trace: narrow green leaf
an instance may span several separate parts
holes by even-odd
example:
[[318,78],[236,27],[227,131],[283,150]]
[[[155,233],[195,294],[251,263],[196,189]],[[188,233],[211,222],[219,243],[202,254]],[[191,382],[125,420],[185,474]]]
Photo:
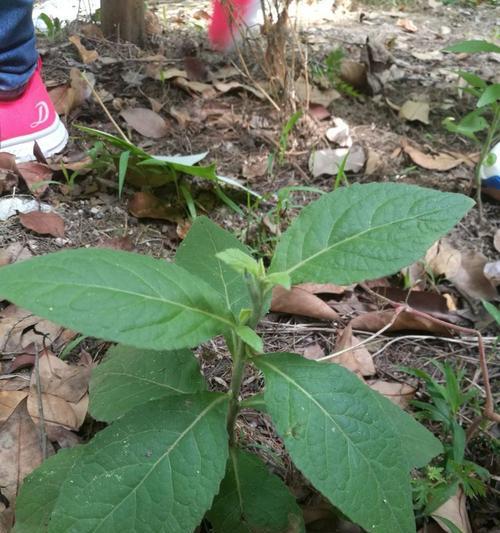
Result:
[[433,519],[438,519],[449,529],[450,533],[465,533],[458,527],[452,522],[448,519],[440,516],[438,515],[433,515]]
[[309,361],[297,355],[284,353],[258,357],[254,362],[265,374],[265,398],[268,411],[294,462],[307,478],[336,506],[351,519],[370,532],[391,533],[415,532],[408,463],[403,454],[400,439],[389,417],[374,399],[374,393],[352,373],[340,366]]
[[448,52],[461,53],[470,53],[468,54],[477,53],[500,53],[500,46],[488,41],[482,40],[469,40],[456,43],[445,48],[444,50]]
[[221,228],[204,216],[199,216],[194,222],[189,232],[177,251],[175,263],[196,276],[202,279],[218,292],[223,299],[227,308],[232,310],[235,316],[238,316],[240,310],[244,308],[251,308],[251,302],[247,286],[242,275],[235,271],[224,262],[217,258],[216,254],[229,248],[236,248],[248,255],[248,249],[230,233]]
[[16,501],[16,520],[14,533],[43,533],[49,531],[50,518],[60,493],[61,485],[78,463],[85,449],[84,445],[68,449],[62,449],[56,455],[49,458],[38,468],[27,477],[24,481]]
[[458,220],[472,207],[473,201],[466,196],[441,192],[409,185],[384,183],[372,183],[364,185],[354,185],[326,194],[303,209],[279,242],[271,267],[271,272],[288,271],[294,284],[302,282],[331,282],[343,285],[387,275],[392,273],[422,257],[434,241],[453,227]]
[[259,336],[254,330],[247,326],[238,326],[235,331],[240,338],[249,346],[258,353],[262,353],[263,349],[263,341]]
[[494,318],[498,325],[500,325],[500,308],[495,307],[494,305],[484,300],[482,300],[482,302],[483,306],[490,315]]
[[119,161],[119,165],[118,170],[119,168],[118,179],[118,190],[119,198],[121,198],[124,185],[127,172],[130,155],[130,151],[123,151],[120,155]]
[[121,345],[117,345],[109,349],[104,360],[93,370],[90,385],[90,412],[95,419],[110,422],[118,418],[131,409],[148,401],[160,399],[167,396],[205,391],[205,384],[200,372],[199,365],[193,354],[188,349],[173,351],[157,351],[140,349]]
[[179,164],[191,166],[196,164],[205,159],[208,154],[208,151],[202,153],[187,155],[165,156],[157,155],[153,156],[153,160],[158,160],[169,163]]
[[374,398],[379,404],[381,408],[392,423],[395,431],[400,437],[404,455],[408,463],[408,468],[420,468],[428,464],[433,457],[443,453],[443,447],[440,441],[429,431],[409,414],[380,394],[374,391]]
[[219,493],[216,497],[212,507],[207,516],[217,533],[301,533],[305,531],[302,514],[300,509],[291,493],[281,479],[271,474],[258,458],[253,455],[237,449],[230,449],[230,457],[225,478],[222,482]]
[[60,488],[60,494],[51,519],[50,533],[86,532],[121,533],[128,531],[148,531],[160,533],[186,533],[194,530],[209,507],[223,477],[228,454],[226,423],[227,413],[227,395],[205,393],[198,395],[179,395],[148,403],[131,411],[96,436],[85,448],[85,452]]
[[493,104],[500,100],[500,83],[496,83],[490,85],[485,89],[477,103],[477,107],[480,108]]
[[227,309],[217,293],[202,280],[176,265],[137,254],[101,249],[81,249],[50,254],[4,267],[0,271],[0,288],[1,296],[41,316],[85,334],[129,345],[153,349],[176,349],[195,345],[217,334],[226,332],[232,325]]

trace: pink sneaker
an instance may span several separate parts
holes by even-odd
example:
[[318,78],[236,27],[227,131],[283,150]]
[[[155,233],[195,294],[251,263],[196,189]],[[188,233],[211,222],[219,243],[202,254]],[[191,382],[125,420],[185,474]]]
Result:
[[33,153],[35,140],[46,158],[62,150],[67,143],[68,137],[67,131],[56,112],[40,75],[41,62],[39,62],[37,69],[29,81],[22,95],[13,100],[7,101],[0,100],[0,152],[8,152],[15,155],[18,162],[28,161],[36,158]]

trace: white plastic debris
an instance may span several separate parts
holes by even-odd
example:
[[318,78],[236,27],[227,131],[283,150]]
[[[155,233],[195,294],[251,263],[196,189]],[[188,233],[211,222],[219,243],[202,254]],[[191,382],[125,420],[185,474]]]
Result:
[[16,197],[8,197],[0,199],[0,220],[4,221],[13,216],[19,213],[26,213],[38,210],[45,212],[53,211],[50,205],[41,203],[29,197],[14,196]]

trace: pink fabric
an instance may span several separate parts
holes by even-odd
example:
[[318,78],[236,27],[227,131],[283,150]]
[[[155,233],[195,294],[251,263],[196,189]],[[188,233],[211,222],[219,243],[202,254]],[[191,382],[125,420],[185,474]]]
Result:
[[41,68],[40,62],[38,67],[26,86],[24,93],[17,99],[10,101],[0,101],[0,141],[4,141],[15,138],[34,135],[52,125],[56,119],[56,112],[41,78],[40,72]]
[[226,50],[231,47],[234,38],[239,34],[239,30],[245,26],[250,20],[260,3],[260,0],[214,0],[213,7],[212,18],[208,34],[213,47],[219,50]]

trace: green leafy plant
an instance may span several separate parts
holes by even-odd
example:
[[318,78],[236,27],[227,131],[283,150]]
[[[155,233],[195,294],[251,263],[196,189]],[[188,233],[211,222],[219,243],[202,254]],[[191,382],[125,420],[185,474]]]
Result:
[[359,97],[360,93],[351,85],[343,80],[341,75],[342,67],[342,62],[345,56],[345,51],[341,48],[336,48],[329,52],[325,59],[323,64],[313,64],[312,69],[312,74],[314,78],[321,82],[326,80],[326,83],[340,92],[348,96],[355,97]]
[[214,164],[207,166],[198,165],[208,154],[208,152],[183,156],[153,156],[131,143],[114,135],[91,128],[78,126],[80,130],[98,140],[89,152],[92,159],[91,168],[104,172],[111,171],[116,173],[120,197],[126,182],[136,187],[143,188],[158,188],[173,182],[192,214],[196,216],[190,185],[183,177],[188,176],[199,178],[213,183],[215,191],[222,201],[234,209],[235,205],[227,196],[222,189],[222,185],[228,185],[233,188],[238,189],[249,195],[258,197],[260,196],[233,179],[217,175]]
[[[468,84],[463,90],[474,97],[476,101],[476,109],[467,114],[457,122],[452,116],[447,118],[442,122],[449,131],[461,135],[470,139],[481,146],[480,155],[475,174],[479,200],[480,196],[481,186],[481,178],[480,169],[482,164],[493,165],[495,161],[491,149],[496,138],[500,133],[500,83],[489,84],[480,77],[469,72],[459,70],[458,75]],[[449,52],[474,54],[481,53],[500,53],[500,46],[484,40],[472,40],[457,43],[444,49]]]
[[46,25],[46,29],[45,33],[49,39],[54,40],[61,36],[63,29],[61,20],[57,17],[52,18],[46,13],[42,13],[37,17]]
[[475,463],[465,459],[466,435],[459,418],[459,414],[466,406],[470,406],[476,400],[477,390],[473,388],[463,393],[464,383],[464,373],[462,369],[454,370],[451,365],[433,361],[433,365],[439,370],[445,380],[442,384],[425,371],[414,369],[405,369],[405,371],[423,380],[430,398],[429,402],[415,401],[411,403],[418,409],[417,418],[434,422],[440,425],[444,443],[444,453],[433,465],[426,468],[423,476],[414,480],[414,496],[416,508],[421,516],[430,516],[444,503],[456,493],[458,486],[461,486],[466,496],[473,497],[485,494],[485,481],[489,476],[489,472]]
[[[424,466],[443,449],[439,441],[416,420],[339,365],[311,361],[292,353],[263,353],[263,342],[255,329],[269,308],[272,287],[305,282],[348,284],[393,273],[419,258],[438,237],[450,229],[474,204],[468,197],[400,184],[366,184],[337,189],[306,206],[282,236],[267,271],[234,236],[203,217],[197,217],[172,263],[130,253],[101,249],[85,249],[60,252],[0,268],[1,297],[82,333],[118,343],[92,374],[90,410],[93,417],[110,425],[86,444],[58,453],[25,479],[16,504],[16,532],[35,532],[146,531],[183,533],[194,530],[205,516],[220,533],[239,531],[305,532],[301,512],[285,485],[245,450],[245,438],[234,430],[241,406],[260,408],[268,414],[296,466],[311,483],[343,513],[369,531],[384,533],[415,532],[409,470]],[[217,335],[223,335],[232,358],[232,378],[228,393],[208,392],[190,348]],[[263,373],[264,391],[258,398],[240,399],[246,366],[253,365]]]

